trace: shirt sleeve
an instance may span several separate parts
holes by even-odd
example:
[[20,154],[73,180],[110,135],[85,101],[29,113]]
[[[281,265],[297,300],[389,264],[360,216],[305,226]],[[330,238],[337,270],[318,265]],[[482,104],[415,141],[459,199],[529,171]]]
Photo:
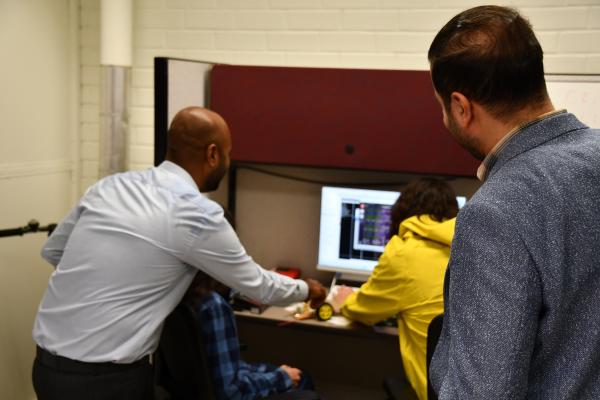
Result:
[[295,280],[275,272],[266,270],[256,263],[252,259],[246,252],[233,229],[224,217],[222,208],[214,203],[205,207],[194,205],[182,208],[177,218],[177,229],[182,238],[182,243],[185,247],[182,252],[183,261],[203,271],[227,286],[251,298],[264,304],[277,305],[287,305],[294,302],[307,300],[308,294],[308,288],[305,282],[300,280]]
[[510,220],[507,212],[492,204],[474,204],[462,210],[457,223],[457,228],[445,284],[447,292],[444,330],[436,351],[432,371],[434,387],[439,390],[439,400],[472,398],[499,399],[522,399],[526,397],[528,375],[537,329],[538,317],[542,311],[541,300],[541,285],[538,272],[526,244],[519,235],[515,222]]
[[41,256],[52,265],[55,267],[59,264],[70,236],[81,214],[81,207],[78,205],[72,209],[70,213],[62,220],[54,230],[44,245],[41,252]]
[[213,302],[202,306],[200,313],[203,333],[203,339],[207,353],[207,357],[218,398],[223,400],[228,399],[236,399],[247,400],[265,397],[274,392],[282,392],[292,387],[292,381],[284,371],[280,368],[270,371],[260,364],[256,365],[246,363],[240,359],[239,346],[234,317],[231,309],[226,304]]

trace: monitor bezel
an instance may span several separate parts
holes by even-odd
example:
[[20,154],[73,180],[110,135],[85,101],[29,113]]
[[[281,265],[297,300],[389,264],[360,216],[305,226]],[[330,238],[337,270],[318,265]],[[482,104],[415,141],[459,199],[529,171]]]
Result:
[[[330,190],[338,192],[347,191],[350,193],[357,193],[362,192],[374,195],[378,194],[391,197],[395,196],[393,201],[384,202],[383,204],[393,205],[401,192],[389,190],[370,189],[351,187],[323,186],[321,190],[319,226],[319,234],[316,269],[320,271],[336,272],[337,273],[354,275],[369,276],[377,264],[378,260],[368,261],[374,265],[370,269],[348,268],[332,265],[322,261],[322,237],[324,229],[323,228],[323,211],[325,191]],[[358,260],[356,259],[348,259],[351,260]]]
[[[372,269],[361,269],[349,267],[350,268],[341,267],[322,262],[321,255],[322,248],[323,222],[323,206],[325,191],[329,190],[340,191],[358,192],[363,191],[375,194],[378,192],[396,195],[395,200],[390,204],[393,204],[402,193],[399,191],[359,188],[353,187],[324,186],[321,188],[319,224],[318,247],[316,269],[320,271],[325,271],[338,273],[346,275],[368,276],[371,275],[379,260],[374,260]],[[467,200],[467,196],[457,195],[456,197],[459,209],[463,207]]]

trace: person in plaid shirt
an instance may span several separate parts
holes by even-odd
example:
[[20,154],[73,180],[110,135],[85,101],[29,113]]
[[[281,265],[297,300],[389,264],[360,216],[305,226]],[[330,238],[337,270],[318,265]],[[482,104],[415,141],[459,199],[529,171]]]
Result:
[[300,370],[286,365],[277,366],[264,363],[247,363],[241,359],[235,319],[233,310],[221,293],[229,292],[227,288],[201,272],[199,272],[191,286],[186,301],[191,301],[199,317],[208,365],[212,375],[214,388],[218,399],[233,399],[248,400],[264,398],[277,393],[286,393],[282,396],[277,396],[277,399],[297,399],[318,398],[315,393],[310,391],[314,388],[311,377]]

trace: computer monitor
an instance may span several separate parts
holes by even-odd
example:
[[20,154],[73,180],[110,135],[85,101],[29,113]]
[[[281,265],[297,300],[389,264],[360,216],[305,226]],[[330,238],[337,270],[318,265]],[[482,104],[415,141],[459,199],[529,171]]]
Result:
[[[319,247],[317,269],[331,271],[349,275],[370,275],[377,263],[379,257],[383,251],[388,239],[388,235],[391,223],[391,209],[401,192],[350,188],[328,187],[322,187],[320,218]],[[460,209],[465,203],[467,198],[460,196],[456,198]]]

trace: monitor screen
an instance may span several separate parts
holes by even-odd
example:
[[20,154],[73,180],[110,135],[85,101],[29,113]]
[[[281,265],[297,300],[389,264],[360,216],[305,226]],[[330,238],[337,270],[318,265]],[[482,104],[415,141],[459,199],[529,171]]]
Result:
[[[352,274],[370,274],[374,268],[387,242],[391,221],[391,209],[401,192],[361,189],[330,187],[323,187],[321,199],[319,245],[317,269]],[[460,209],[466,201],[465,197],[459,196],[457,200]]]

